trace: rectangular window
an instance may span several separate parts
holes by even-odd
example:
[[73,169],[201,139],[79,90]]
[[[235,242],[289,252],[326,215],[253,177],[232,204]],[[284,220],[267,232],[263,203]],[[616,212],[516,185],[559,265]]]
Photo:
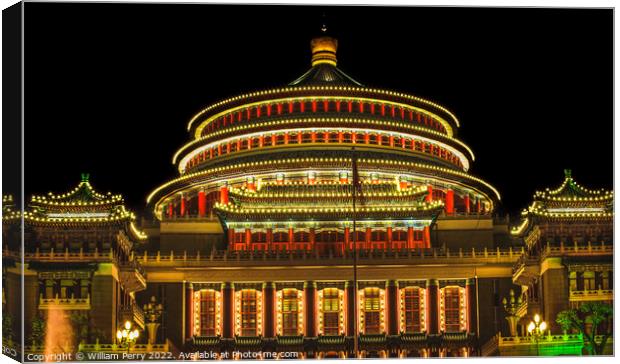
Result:
[[595,279],[595,272],[591,271],[586,271],[583,273],[584,289],[585,290],[595,290],[597,289]]
[[340,335],[340,303],[339,290],[336,288],[327,288],[323,290],[323,300],[322,304],[323,316],[323,335]]
[[285,289],[282,293],[282,335],[299,335],[299,329],[298,325],[299,321],[299,310],[298,291],[295,289]]
[[460,332],[461,321],[460,318],[460,291],[459,287],[445,287],[444,290],[444,312],[445,328],[445,332]]
[[257,336],[257,294],[256,290],[245,289],[241,291],[241,336]]
[[201,290],[200,293],[199,309],[200,311],[200,323],[199,334],[202,336],[216,336],[216,292],[213,290]]
[[380,310],[381,306],[380,301],[380,292],[379,288],[374,287],[364,288],[364,304],[362,308],[364,315],[364,334],[377,334],[381,333],[381,314]]
[[576,291],[578,290],[577,277],[577,272],[573,272],[575,271],[569,273],[569,279],[570,291]]
[[422,331],[421,308],[422,304],[421,300],[422,300],[420,289],[417,287],[408,287],[403,290],[403,301],[404,321],[404,333],[418,333]]

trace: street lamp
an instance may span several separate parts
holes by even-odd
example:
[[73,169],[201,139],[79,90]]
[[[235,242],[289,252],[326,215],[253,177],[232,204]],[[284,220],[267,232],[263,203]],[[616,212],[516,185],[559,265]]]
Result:
[[541,321],[540,315],[535,313],[534,320],[530,322],[527,328],[528,333],[532,336],[536,344],[537,356],[540,356],[539,349],[539,338],[543,335],[547,328],[547,324],[545,321]]
[[121,347],[127,344],[127,353],[129,353],[130,348],[131,344],[138,340],[139,335],[139,331],[136,329],[132,330],[132,323],[129,321],[125,321],[123,330],[117,330],[116,336],[119,343]]

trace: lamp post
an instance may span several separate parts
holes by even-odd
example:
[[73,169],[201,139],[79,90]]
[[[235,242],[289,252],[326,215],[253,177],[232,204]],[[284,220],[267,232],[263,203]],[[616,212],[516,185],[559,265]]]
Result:
[[149,303],[144,305],[144,310],[146,318],[147,324],[146,322],[148,337],[148,344],[151,345],[155,344],[156,340],[157,329],[160,325],[159,321],[161,317],[163,311],[163,307],[161,303],[157,303],[156,297],[152,296]]
[[547,324],[545,321],[541,321],[540,315],[535,313],[534,320],[530,322],[527,328],[528,333],[531,335],[535,342],[536,348],[537,356],[540,356],[539,349],[539,338],[543,335],[547,328]]
[[133,342],[137,341],[140,332],[136,329],[132,330],[132,323],[129,321],[125,321],[123,330],[117,330],[116,336],[120,346],[127,345],[127,353],[129,353],[130,347]]

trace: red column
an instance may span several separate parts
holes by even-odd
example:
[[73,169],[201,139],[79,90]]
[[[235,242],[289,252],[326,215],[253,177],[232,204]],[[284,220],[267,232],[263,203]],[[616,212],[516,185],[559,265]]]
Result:
[[428,194],[426,198],[427,203],[428,202],[432,202],[433,198],[432,193],[433,195],[433,189],[431,185],[428,185]]
[[357,312],[357,300],[355,296],[356,292],[355,285],[353,281],[347,281],[345,285],[345,294],[346,308],[345,315],[346,321],[345,330],[346,328],[345,335],[348,336],[354,336],[355,332],[355,327]]
[[314,249],[315,245],[315,229],[311,227],[309,236],[310,235],[309,239],[310,241],[311,249]]
[[477,334],[478,330],[477,325],[477,313],[476,286],[474,277],[466,280],[466,293],[467,301],[466,305],[467,311],[467,328],[469,333]]
[[386,294],[386,301],[387,333],[389,335],[398,335],[400,331],[399,324],[400,302],[398,290],[398,283],[393,280],[387,281]]
[[350,229],[349,227],[345,227],[344,231],[344,235],[345,249],[350,249]]
[[468,194],[466,196],[465,194],[464,201],[465,207],[465,211],[468,215],[470,212],[470,198]]
[[251,191],[256,191],[256,187],[254,177],[248,177],[247,180],[247,189]]
[[222,284],[222,337],[227,338],[234,338],[235,331],[234,328],[234,316],[235,312],[234,307],[234,284],[229,282]]
[[367,227],[366,230],[365,244],[367,249],[371,246],[370,245],[372,234],[372,229],[369,227]]
[[269,250],[271,250],[273,247],[272,242],[273,244],[273,232],[271,228],[268,228],[266,234],[267,245]]
[[247,228],[245,230],[246,238],[246,240],[245,238],[247,248],[250,249],[251,247],[251,229]]
[[229,193],[228,187],[225,185],[220,188],[220,203],[223,204],[228,204],[229,200],[228,191]]
[[263,285],[263,336],[267,338],[271,338],[276,336],[275,313],[276,300],[275,289],[275,283],[271,282],[265,282]]
[[407,234],[407,246],[410,250],[411,249],[414,247],[414,236],[413,227],[408,227]]
[[194,336],[194,319],[193,315],[194,299],[194,294],[192,282],[188,282],[186,286],[186,290],[185,294],[186,298],[186,319],[185,317],[186,323],[186,340]]
[[314,143],[316,142],[316,133],[317,132],[313,131],[311,133],[311,142]]
[[234,233],[235,233],[233,228],[229,228],[228,231],[228,237],[229,247],[233,247],[234,245]]
[[476,199],[477,209],[477,213],[481,213],[481,203],[479,198]]
[[343,133],[342,131],[338,131],[338,143],[342,143],[343,141]]
[[445,209],[447,214],[453,214],[454,212],[454,192],[452,189],[448,189],[446,193],[446,202]]
[[186,212],[186,205],[185,198],[181,193],[180,202],[180,212],[181,216],[185,216]]
[[317,313],[316,301],[317,289],[316,283],[312,281],[304,282],[304,299],[305,327],[305,337],[317,337],[317,327],[316,323]]
[[198,193],[198,207],[199,217],[204,217],[206,214],[206,196],[205,191],[201,189]]
[[365,144],[369,144],[369,133],[366,132],[364,135],[364,142]]
[[170,203],[168,205],[168,217],[171,218],[173,214],[173,205],[174,204]]
[[425,226],[423,230],[423,244],[425,248],[430,248],[431,243],[430,245],[431,240],[430,237],[430,228],[429,226]]
[[388,226],[386,230],[387,232],[387,242],[386,246],[391,246],[392,241],[393,229],[391,226],[389,228]]
[[294,231],[292,227],[290,227],[288,233],[289,237],[288,242],[289,240],[289,250],[291,250],[293,249],[294,241]]
[[284,142],[285,146],[287,144],[289,144],[289,133],[287,132],[285,132],[284,137]]
[[440,327],[439,316],[439,308],[440,310],[439,301],[439,285],[437,279],[428,279],[427,282],[427,291],[428,303],[427,307],[428,329],[428,334],[439,334]]

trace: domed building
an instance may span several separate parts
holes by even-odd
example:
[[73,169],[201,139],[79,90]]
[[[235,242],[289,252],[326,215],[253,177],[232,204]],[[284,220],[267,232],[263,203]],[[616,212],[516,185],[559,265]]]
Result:
[[[25,336],[35,332],[37,319],[59,309],[65,317],[87,317],[88,337],[73,352],[108,354],[160,353],[150,359],[229,359],[499,356],[580,355],[587,344],[584,335],[565,331],[555,322],[559,312],[594,302],[613,302],[613,191],[587,189],[575,183],[569,170],[560,188],[538,192],[518,223],[510,229],[508,218],[496,215],[500,194],[492,185],[469,173],[475,154],[456,136],[461,123],[451,111],[435,103],[409,94],[366,87],[337,68],[337,40],[324,34],[311,41],[311,69],[294,81],[279,88],[247,93],[217,102],[197,113],[186,126],[191,138],[171,158],[180,175],[147,195],[147,209],[155,214],[155,221],[136,221],[120,195],[96,193],[86,175],[75,189],[62,195],[34,195],[22,213],[7,195],[3,204],[3,297],[24,297],[24,302],[9,298],[3,308],[4,319],[25,316]],[[121,333],[123,323],[144,333],[127,342]],[[44,352],[32,342],[24,351]],[[13,321],[15,333],[22,326]]]
[[[179,172],[179,177],[162,185],[147,197],[159,219],[173,231],[189,231],[170,227],[183,221],[208,222],[218,217],[222,231],[215,224],[208,233],[226,233],[225,241],[213,240],[192,246],[181,244],[187,250],[210,250],[210,245],[233,250],[315,250],[341,253],[355,244],[366,249],[428,248],[432,246],[431,229],[438,216],[446,216],[446,230],[467,230],[466,220],[488,220],[501,196],[491,185],[467,172],[475,159],[472,150],[456,137],[460,122],[455,115],[441,105],[409,94],[366,87],[337,68],[337,40],[326,35],[311,40],[311,68],[299,78],[283,87],[244,94],[215,103],[198,112],[186,126],[191,140],[176,152],[172,160]],[[355,213],[356,231],[353,236],[353,182],[356,178],[360,183]],[[174,249],[180,247],[175,241],[167,245],[163,237],[163,247]],[[462,238],[457,242],[462,248],[480,242],[463,243]],[[441,241],[451,243],[447,236]]]

